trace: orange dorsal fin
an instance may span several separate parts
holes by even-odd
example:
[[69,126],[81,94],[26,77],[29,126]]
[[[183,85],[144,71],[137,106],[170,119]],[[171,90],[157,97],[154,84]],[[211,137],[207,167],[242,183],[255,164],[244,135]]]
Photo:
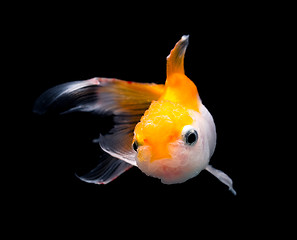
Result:
[[189,42],[188,37],[189,39],[189,35],[184,35],[176,44],[174,48],[172,49],[170,53],[167,57],[167,78],[171,75],[175,73],[185,74],[184,73],[184,58],[185,52]]
[[188,43],[188,35],[184,35],[176,44],[172,50],[167,58],[167,77],[165,85],[165,90],[160,99],[167,100],[174,102],[180,103],[187,108],[192,109],[199,112],[199,97],[197,89],[194,83],[185,75],[184,68],[184,57]]

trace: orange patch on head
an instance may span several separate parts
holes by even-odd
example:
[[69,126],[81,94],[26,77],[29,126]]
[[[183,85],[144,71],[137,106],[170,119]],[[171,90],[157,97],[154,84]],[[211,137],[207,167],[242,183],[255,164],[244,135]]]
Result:
[[168,144],[175,141],[180,138],[182,130],[184,126],[192,124],[193,120],[190,116],[186,108],[179,104],[170,101],[162,100],[157,101],[153,101],[149,109],[145,113],[140,122],[136,125],[134,133],[134,139],[138,141],[139,145],[146,145],[151,147],[151,161],[164,158],[171,158],[171,157],[168,151]]

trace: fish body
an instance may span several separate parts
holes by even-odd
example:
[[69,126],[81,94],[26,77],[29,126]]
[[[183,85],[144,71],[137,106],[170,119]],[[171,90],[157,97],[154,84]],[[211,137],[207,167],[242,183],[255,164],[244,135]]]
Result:
[[214,152],[216,144],[216,130],[214,121],[211,115],[200,99],[197,88],[193,82],[184,73],[184,58],[189,36],[183,36],[176,44],[167,58],[167,76],[165,84],[143,83],[132,82],[109,78],[94,78],[87,80],[70,82],[53,87],[42,94],[37,100],[34,107],[35,112],[41,114],[48,112],[55,111],[66,113],[77,111],[92,112],[102,115],[107,114],[113,114],[115,125],[108,134],[98,137],[99,146],[106,152],[100,157],[98,166],[89,173],[79,178],[83,181],[100,184],[108,183],[133,166],[137,167],[147,175],[158,178],[165,184],[181,183],[196,176],[204,169],[208,171],[229,187],[233,194],[237,194],[233,188],[231,178],[221,171],[214,168],[209,164],[210,159]]

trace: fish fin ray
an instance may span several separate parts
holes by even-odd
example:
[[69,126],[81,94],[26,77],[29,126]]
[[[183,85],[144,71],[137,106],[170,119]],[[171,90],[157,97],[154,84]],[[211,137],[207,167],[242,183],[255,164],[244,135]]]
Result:
[[110,156],[107,154],[102,154],[104,155],[100,155],[100,161],[98,165],[88,173],[82,176],[78,176],[76,173],[76,176],[81,180],[89,183],[102,184],[106,184],[112,181],[120,175],[132,167],[133,166],[123,161]]
[[236,192],[233,187],[233,182],[231,178],[226,174],[222,171],[215,168],[210,165],[209,164],[206,168],[206,170],[212,174],[217,178],[223,183],[228,186],[230,191],[235,195],[236,195]]

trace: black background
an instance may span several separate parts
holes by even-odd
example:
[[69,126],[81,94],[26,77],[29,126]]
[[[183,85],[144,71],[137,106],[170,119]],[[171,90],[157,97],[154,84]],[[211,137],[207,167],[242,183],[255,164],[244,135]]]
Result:
[[[255,157],[257,138],[253,133],[254,111],[252,95],[257,95],[257,86],[265,80],[261,71],[266,51],[263,37],[269,25],[269,19],[262,19],[256,8],[251,11],[247,6],[237,6],[236,10],[230,6],[213,6],[206,8],[198,6],[167,6],[162,9],[150,6],[137,7],[117,6],[116,11],[113,6],[99,6],[86,9],[79,6],[39,6],[38,11],[29,11],[25,18],[18,18],[14,32],[13,43],[17,50],[17,55],[12,61],[19,65],[18,71],[14,78],[18,83],[19,94],[16,98],[21,104],[20,138],[19,142],[21,146],[12,151],[13,156],[21,155],[14,163],[20,174],[13,190],[20,208],[21,221],[25,221],[30,215],[34,220],[31,226],[47,230],[65,229],[65,224],[71,222],[69,231],[80,231],[83,225],[93,225],[92,231],[104,231],[110,224],[116,227],[122,226],[146,231],[150,235],[157,227],[164,230],[164,225],[170,224],[170,229],[187,229],[193,231],[199,230],[199,221],[212,228],[223,226],[220,233],[227,236],[234,225],[245,228],[244,219],[250,217],[254,220],[261,220],[262,213],[253,211],[254,207],[263,205],[257,194],[266,188],[259,190],[256,179],[257,173],[255,163],[259,157]],[[225,172],[232,178],[238,196],[233,196],[227,187],[206,171],[201,172],[198,176],[182,184],[172,185],[164,185],[159,180],[147,176],[134,167],[107,185],[88,184],[79,180],[74,174],[84,174],[96,166],[101,150],[92,140],[112,126],[109,120],[85,113],[77,113],[60,116],[39,116],[32,113],[32,108],[35,100],[42,92],[55,85],[71,81],[88,79],[94,77],[111,77],[130,81],[164,83],[166,76],[166,57],[183,34],[190,34],[185,60],[185,73],[197,86],[201,99],[214,118],[217,129],[217,146],[210,163],[215,167]],[[249,226],[258,227],[253,221]],[[49,219],[54,219],[49,223],[44,223]],[[259,183],[265,186],[265,180]]]

